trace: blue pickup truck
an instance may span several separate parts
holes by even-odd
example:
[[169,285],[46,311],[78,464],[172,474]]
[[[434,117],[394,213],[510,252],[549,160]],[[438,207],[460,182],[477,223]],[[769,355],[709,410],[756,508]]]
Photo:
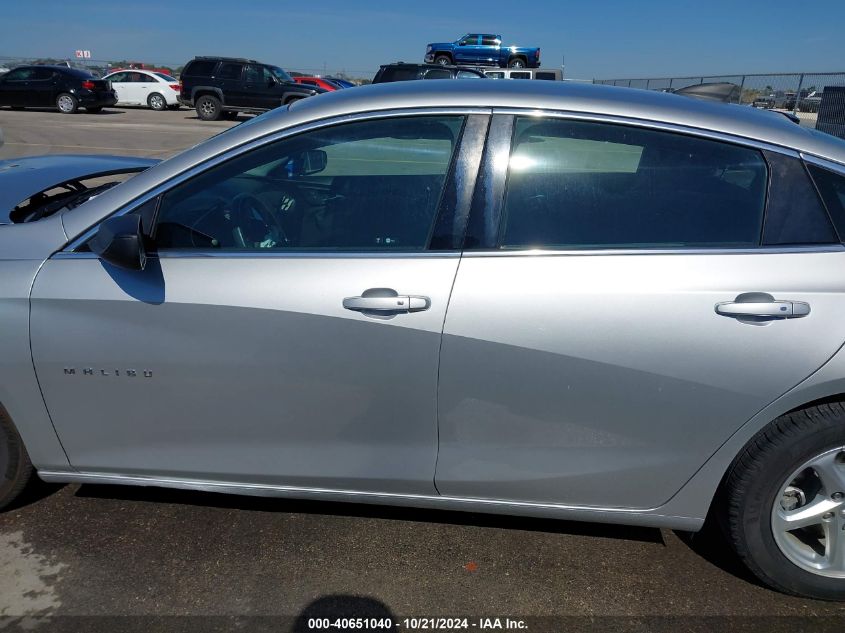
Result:
[[454,42],[446,43],[432,43],[427,45],[424,62],[445,65],[455,64],[468,65],[491,65],[506,68],[536,68],[540,66],[540,47],[530,47],[502,46],[502,40],[501,35],[473,33],[464,36]]

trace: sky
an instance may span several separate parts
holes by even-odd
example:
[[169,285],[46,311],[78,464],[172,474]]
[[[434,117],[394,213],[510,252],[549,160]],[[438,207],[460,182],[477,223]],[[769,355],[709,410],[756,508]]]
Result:
[[0,57],[72,57],[76,49],[89,49],[94,60],[127,60],[178,66],[196,55],[224,55],[253,58],[290,69],[315,72],[344,70],[352,76],[371,76],[380,64],[398,61],[422,61],[427,42],[453,41],[468,32],[501,33],[506,44],[541,46],[543,67],[559,67],[565,59],[565,76],[584,79],[634,78],[723,74],[845,70],[845,0],[814,0],[805,4],[794,0],[712,0],[697,2],[682,0],[581,1],[552,0],[440,3],[370,0],[299,0],[145,0],[141,1],[97,0],[0,0]]

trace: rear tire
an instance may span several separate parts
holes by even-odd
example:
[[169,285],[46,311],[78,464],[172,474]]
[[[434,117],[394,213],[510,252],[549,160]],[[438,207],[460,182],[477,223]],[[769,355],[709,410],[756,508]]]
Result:
[[203,95],[197,99],[195,108],[200,119],[207,121],[215,121],[220,118],[222,111],[222,105],[219,99],[211,95]]
[[148,96],[147,102],[148,106],[153,110],[158,111],[163,111],[167,109],[167,103],[163,95],[159,93],[153,93]]
[[61,113],[66,114],[75,114],[78,110],[79,106],[77,98],[73,95],[69,93],[61,93],[56,99],[56,106]]
[[450,57],[446,55],[437,55],[434,60],[434,63],[443,66],[449,65],[453,62]]
[[16,498],[24,489],[32,477],[33,468],[21,438],[5,411],[0,406],[0,509],[4,508]]
[[[747,567],[764,583],[785,593],[824,600],[845,600],[845,405],[835,402],[810,407],[783,415],[755,436],[736,460],[725,482],[725,505],[723,509],[728,538]],[[803,526],[795,527],[800,518]]]
[[510,68],[525,68],[526,65],[524,60],[521,58],[514,58],[509,61],[508,66]]

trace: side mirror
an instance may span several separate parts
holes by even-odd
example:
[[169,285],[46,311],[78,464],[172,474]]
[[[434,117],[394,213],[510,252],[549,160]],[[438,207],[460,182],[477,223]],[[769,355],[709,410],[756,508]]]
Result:
[[311,175],[324,171],[327,165],[327,155],[325,151],[321,150],[308,150],[295,155],[289,160],[286,166],[289,176],[302,176]]
[[268,87],[272,87],[276,85],[278,83],[275,78],[271,77],[270,76],[267,83]]
[[109,218],[101,223],[95,235],[88,243],[91,250],[103,260],[118,267],[130,270],[143,270],[146,264],[146,254],[140,215],[131,214]]

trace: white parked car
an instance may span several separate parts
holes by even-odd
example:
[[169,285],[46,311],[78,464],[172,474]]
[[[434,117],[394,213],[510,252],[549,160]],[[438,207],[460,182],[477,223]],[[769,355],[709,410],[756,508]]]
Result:
[[134,70],[123,70],[106,75],[103,79],[111,81],[112,85],[118,96],[118,105],[146,105],[155,110],[178,109],[180,105],[178,99],[181,88],[179,81],[172,76],[162,73],[144,70]]

